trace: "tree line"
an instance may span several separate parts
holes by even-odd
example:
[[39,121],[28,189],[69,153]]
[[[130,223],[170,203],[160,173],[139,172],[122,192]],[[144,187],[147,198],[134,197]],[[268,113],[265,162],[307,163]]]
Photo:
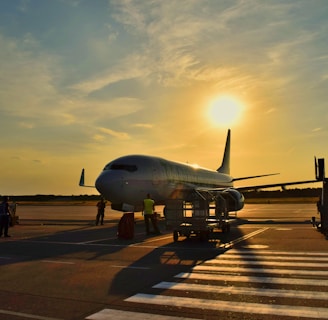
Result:
[[[275,190],[267,190],[251,191],[243,192],[245,199],[268,198],[287,198],[310,197],[319,197],[322,191],[322,188],[311,188],[299,189],[295,189]],[[10,196],[10,201],[38,201],[42,202],[51,201],[96,201],[100,199],[100,195],[45,195],[39,194],[37,195],[22,195]]]

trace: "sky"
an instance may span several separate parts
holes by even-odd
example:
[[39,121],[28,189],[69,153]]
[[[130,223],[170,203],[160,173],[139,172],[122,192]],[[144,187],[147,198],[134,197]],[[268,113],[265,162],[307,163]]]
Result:
[[237,186],[314,179],[313,157],[328,158],[328,1],[324,0],[260,0],[27,0],[1,0],[0,5],[0,162],[0,194],[17,195],[49,194],[64,195],[97,194],[96,190],[78,187],[81,169],[86,168],[86,184],[92,184],[106,164],[117,157],[129,154],[147,154],[217,170],[221,162],[227,130],[232,130],[231,174],[236,177],[279,172],[278,176],[240,182]]

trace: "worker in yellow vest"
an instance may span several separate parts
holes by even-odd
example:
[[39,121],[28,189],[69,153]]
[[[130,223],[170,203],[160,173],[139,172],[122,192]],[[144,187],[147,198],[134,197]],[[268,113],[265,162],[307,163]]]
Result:
[[151,221],[154,231],[155,234],[160,234],[160,232],[157,225],[157,220],[155,210],[155,201],[152,199],[151,198],[150,194],[147,194],[147,196],[143,201],[143,211],[145,224],[146,230],[146,234],[148,235],[150,234],[149,225],[149,220]]

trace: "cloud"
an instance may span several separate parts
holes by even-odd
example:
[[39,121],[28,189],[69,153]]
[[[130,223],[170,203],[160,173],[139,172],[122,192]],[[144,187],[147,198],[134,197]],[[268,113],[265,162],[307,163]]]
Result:
[[269,114],[270,114],[277,111],[277,109],[275,108],[271,108],[269,109],[264,113]]
[[28,41],[7,38],[0,34],[0,45],[2,49],[0,52],[0,59],[3,63],[0,64],[0,100],[2,104],[2,109],[10,114],[27,118],[39,118],[52,113],[51,105],[47,105],[47,102],[57,100],[58,93],[54,85],[54,80],[57,74],[57,62],[54,56],[42,53],[36,42],[31,40],[33,36],[27,35]]
[[36,126],[32,123],[30,122],[21,121],[23,122],[20,122],[18,123],[19,127],[25,128],[28,129],[32,129]]
[[154,125],[153,124],[145,123],[137,123],[133,125],[135,126],[134,127],[149,129],[153,128]]
[[85,81],[75,84],[71,86],[72,89],[77,90],[85,94],[89,94],[95,91],[97,91],[111,84],[126,80],[146,77],[149,73],[147,70],[147,65],[145,59],[142,57],[137,55],[133,56],[131,55],[122,60],[117,62],[117,64],[104,72],[102,72],[93,76],[89,79]]
[[99,128],[99,131],[108,135],[119,139],[120,140],[126,140],[130,139],[130,138],[129,134],[125,132],[121,132],[115,131],[111,129],[107,128]]

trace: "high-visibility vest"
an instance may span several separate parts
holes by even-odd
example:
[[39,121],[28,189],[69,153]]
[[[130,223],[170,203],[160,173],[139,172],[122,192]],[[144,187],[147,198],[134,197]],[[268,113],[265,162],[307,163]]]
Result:
[[147,198],[148,199],[144,199],[144,214],[153,214],[153,212],[154,200]]

